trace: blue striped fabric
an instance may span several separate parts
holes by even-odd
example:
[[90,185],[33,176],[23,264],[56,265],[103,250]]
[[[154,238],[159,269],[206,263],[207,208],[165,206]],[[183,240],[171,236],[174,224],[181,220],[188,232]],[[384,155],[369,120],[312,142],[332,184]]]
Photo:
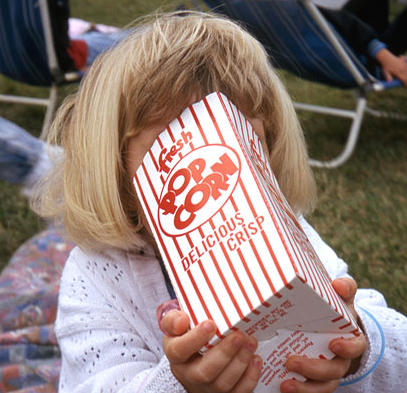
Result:
[[0,73],[1,73],[15,80],[32,85],[49,86],[51,83],[51,76],[47,60],[45,41],[41,19],[40,8],[38,0],[0,0]]
[[[237,20],[242,21],[263,44],[266,48],[274,65],[279,68],[285,69],[305,79],[334,86],[346,88],[357,87],[356,82],[324,34],[300,2],[291,0],[232,0],[228,1],[206,0],[207,5],[217,12],[223,13]],[[363,77],[368,78],[368,74],[364,67],[356,64]],[[353,58],[353,53],[344,45]]]

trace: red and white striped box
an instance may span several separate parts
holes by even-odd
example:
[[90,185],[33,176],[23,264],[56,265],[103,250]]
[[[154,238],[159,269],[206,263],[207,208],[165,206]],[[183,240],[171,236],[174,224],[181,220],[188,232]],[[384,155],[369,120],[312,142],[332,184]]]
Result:
[[328,275],[280,190],[258,138],[248,121],[232,102],[221,93],[215,92],[184,110],[159,136],[145,157],[134,178],[135,187],[155,237],[176,294],[183,310],[189,314],[192,326],[208,319],[214,320],[218,328],[215,338],[208,344],[208,348],[232,331],[238,329],[247,334],[255,336],[260,342],[258,352],[265,362],[256,393],[277,388],[283,379],[298,375],[288,373],[284,367],[285,359],[294,353],[314,357],[332,358],[333,354],[328,349],[328,343],[332,338],[359,335],[359,328],[344,303],[333,289]]

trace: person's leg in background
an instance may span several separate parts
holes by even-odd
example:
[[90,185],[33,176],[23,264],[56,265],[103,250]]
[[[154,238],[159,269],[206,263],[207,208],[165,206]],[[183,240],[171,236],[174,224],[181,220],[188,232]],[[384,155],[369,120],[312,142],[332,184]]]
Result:
[[387,44],[388,48],[393,54],[398,55],[402,55],[406,53],[407,49],[407,6],[403,10],[387,28],[380,37],[383,42]]
[[382,34],[387,28],[389,24],[389,0],[350,0],[344,5],[343,9],[353,14],[370,26],[379,34]]
[[116,45],[127,36],[128,32],[125,30],[121,30],[117,32],[110,33],[106,33],[95,30],[91,30],[78,36],[71,38],[85,41],[87,45],[88,49],[88,54],[86,64],[87,68],[92,64],[96,57],[103,52]]
[[[50,170],[53,164],[48,154],[48,150],[46,144],[41,140],[33,136],[17,125],[1,117],[0,118],[0,180],[23,186],[23,190],[26,194],[30,194],[30,189],[34,186],[36,182]],[[58,154],[62,154],[62,149],[54,147],[49,147],[50,151]]]

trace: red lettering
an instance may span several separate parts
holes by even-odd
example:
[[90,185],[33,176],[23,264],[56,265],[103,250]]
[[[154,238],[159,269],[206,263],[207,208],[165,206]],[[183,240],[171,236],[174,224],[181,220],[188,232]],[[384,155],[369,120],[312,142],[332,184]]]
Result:
[[188,255],[189,255],[190,259],[193,264],[195,262],[199,259],[197,259],[195,254],[194,251],[196,250],[191,250]]
[[[195,212],[199,210],[206,204],[209,199],[211,193],[210,188],[207,184],[203,183],[196,185],[190,189],[185,199],[185,209],[189,212]],[[201,194],[200,200],[197,202],[192,199],[198,199],[195,197],[200,195]]]
[[239,246],[240,245],[246,241],[244,237],[244,236],[243,232],[239,231],[238,233],[237,231],[235,237],[238,242]]
[[192,223],[196,216],[195,213],[191,213],[188,217],[187,219],[183,220],[181,218],[182,213],[186,210],[182,204],[177,210],[174,217],[174,225],[177,229],[181,230],[186,228]]
[[235,173],[238,169],[231,159],[230,158],[225,152],[220,158],[220,162],[216,163],[211,166],[212,171],[220,173],[227,179],[229,175],[231,175]]
[[170,148],[169,152],[167,153],[168,150],[165,148],[160,152],[159,159],[159,171],[163,171],[167,174],[170,170],[170,168],[167,164],[167,162],[171,163],[174,157],[192,138],[191,132],[186,133],[182,130],[181,135],[182,138],[176,141],[174,145]]
[[[177,196],[185,190],[189,183],[191,176],[191,174],[189,170],[185,168],[181,168],[172,176],[169,182],[168,188],[169,192],[174,191]],[[174,187],[174,183],[181,177],[183,177],[183,182],[180,187],[176,188]]]
[[204,159],[203,158],[199,158],[192,161],[188,166],[188,168],[191,172],[193,180],[194,178],[195,183],[199,183],[202,179],[202,173],[206,167],[206,163]]
[[216,200],[217,199],[221,196],[221,192],[218,190],[226,190],[230,186],[229,185],[225,180],[224,182],[224,178],[221,173],[219,173],[215,172],[207,176],[203,181],[204,183],[208,184],[211,188],[211,193],[212,197]]
[[255,217],[257,218],[255,219],[258,226],[259,226],[260,230],[262,230],[262,224],[264,221],[265,220],[263,216],[257,216],[259,217]]
[[190,141],[192,140],[192,134],[189,130],[186,134],[184,130],[181,133],[182,138],[184,143],[186,144]]
[[187,257],[184,257],[181,261],[182,265],[184,269],[184,271],[187,271],[190,265],[190,263]]
[[177,208],[175,204],[176,195],[174,191],[170,191],[165,194],[165,195],[161,200],[159,204],[159,208],[163,210],[163,214],[166,215],[169,213],[174,214]]

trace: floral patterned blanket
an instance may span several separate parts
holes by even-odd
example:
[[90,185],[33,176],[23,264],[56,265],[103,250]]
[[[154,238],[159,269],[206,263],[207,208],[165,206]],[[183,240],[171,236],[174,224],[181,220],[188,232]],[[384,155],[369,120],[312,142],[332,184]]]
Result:
[[67,257],[74,245],[65,241],[57,230],[52,228],[46,230],[24,243],[15,253],[0,275],[0,392],[29,393],[57,393],[60,368],[60,352],[54,334],[54,323],[56,315],[60,276]]

